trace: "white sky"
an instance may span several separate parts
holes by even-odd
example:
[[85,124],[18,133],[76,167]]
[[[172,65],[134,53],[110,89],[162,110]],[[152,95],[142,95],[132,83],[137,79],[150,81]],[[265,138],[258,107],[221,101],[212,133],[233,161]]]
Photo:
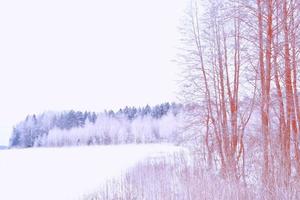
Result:
[[140,105],[161,103],[167,101],[176,101],[176,83],[179,67],[171,61],[175,56],[179,34],[177,29],[185,8],[187,0],[25,0],[0,1],[0,144],[7,144],[13,125],[25,118],[27,114],[40,113],[47,110],[66,110],[70,109],[81,110],[101,111],[106,108],[115,109],[129,105]]

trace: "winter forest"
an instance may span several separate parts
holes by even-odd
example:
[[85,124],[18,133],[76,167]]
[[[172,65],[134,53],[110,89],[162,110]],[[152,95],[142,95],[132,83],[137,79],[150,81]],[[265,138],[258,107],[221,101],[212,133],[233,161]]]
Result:
[[152,107],[148,105],[142,108],[126,107],[116,112],[111,110],[96,114],[95,112],[66,111],[61,113],[48,112],[38,115],[27,116],[25,120],[21,122],[14,127],[10,142],[10,147],[25,147],[56,146],[97,145],[103,144],[107,145],[112,144],[147,143],[177,142],[182,114],[183,109],[181,104],[170,103],[166,103]]
[[[116,111],[108,110],[101,112],[76,111],[48,112],[30,115],[13,127],[8,151],[36,150],[48,152],[54,149],[68,149],[60,151],[72,151],[85,152],[85,159],[89,158],[88,147],[102,156],[101,164],[112,162],[111,168],[121,165],[118,159],[136,157],[134,164],[130,163],[120,176],[108,179],[93,191],[89,190],[81,197],[86,200],[111,199],[129,200],[134,199],[190,200],[245,199],[280,199],[293,200],[300,199],[300,101],[299,97],[300,35],[300,0],[189,0],[185,11],[182,15],[179,29],[180,39],[177,48],[178,52],[173,60],[181,69],[177,83],[179,87],[178,96],[179,101],[175,103],[164,103],[155,106],[133,107],[126,107]],[[115,154],[119,156],[113,164],[112,158]],[[117,154],[111,148],[120,148]],[[0,154],[0,173],[1,171],[1,152]]]

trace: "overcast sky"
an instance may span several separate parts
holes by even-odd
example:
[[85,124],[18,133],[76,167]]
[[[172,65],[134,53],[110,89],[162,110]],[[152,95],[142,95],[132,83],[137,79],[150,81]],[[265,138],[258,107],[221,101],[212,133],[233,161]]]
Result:
[[179,67],[170,60],[175,58],[178,36],[178,28],[180,20],[186,7],[186,0],[11,0],[7,1],[0,1],[0,120],[0,144],[7,144],[13,125],[25,118],[27,114],[39,113],[49,110],[57,111],[70,109],[81,110],[101,111],[105,109],[117,109],[126,105],[152,105],[168,101],[176,101],[176,82],[179,71]]

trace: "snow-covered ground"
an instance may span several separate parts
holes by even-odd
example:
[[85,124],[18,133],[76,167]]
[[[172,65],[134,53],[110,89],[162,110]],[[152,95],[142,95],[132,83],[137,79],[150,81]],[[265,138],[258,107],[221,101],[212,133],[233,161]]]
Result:
[[152,157],[168,155],[172,153],[185,150],[182,148],[166,144],[153,144],[149,145],[129,145],[107,146],[76,147],[62,148],[39,148],[6,150],[0,151],[0,199],[11,200],[69,200],[78,199],[84,195],[98,190],[101,185],[110,178],[114,178],[119,176],[129,168],[148,157]]

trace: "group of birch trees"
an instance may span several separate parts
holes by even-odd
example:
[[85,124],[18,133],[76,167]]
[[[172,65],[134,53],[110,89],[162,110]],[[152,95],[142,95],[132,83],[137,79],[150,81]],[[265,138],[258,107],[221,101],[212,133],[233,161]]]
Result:
[[[299,29],[300,17],[300,1],[296,0],[215,0],[201,1],[193,0],[182,29],[184,47],[180,62],[185,66],[183,74],[182,95],[184,100],[190,107],[187,127],[198,146],[203,147],[204,157],[210,167],[215,166],[223,177],[238,180],[245,180],[245,167],[255,160],[249,157],[251,148],[250,135],[255,135],[260,146],[254,154],[258,156],[261,169],[260,177],[264,186],[271,186],[275,182],[283,185],[287,185],[300,175],[300,152],[299,148],[300,130],[300,111],[298,93],[298,73],[300,33]],[[251,120],[256,122],[257,132],[253,132],[249,124]]]

